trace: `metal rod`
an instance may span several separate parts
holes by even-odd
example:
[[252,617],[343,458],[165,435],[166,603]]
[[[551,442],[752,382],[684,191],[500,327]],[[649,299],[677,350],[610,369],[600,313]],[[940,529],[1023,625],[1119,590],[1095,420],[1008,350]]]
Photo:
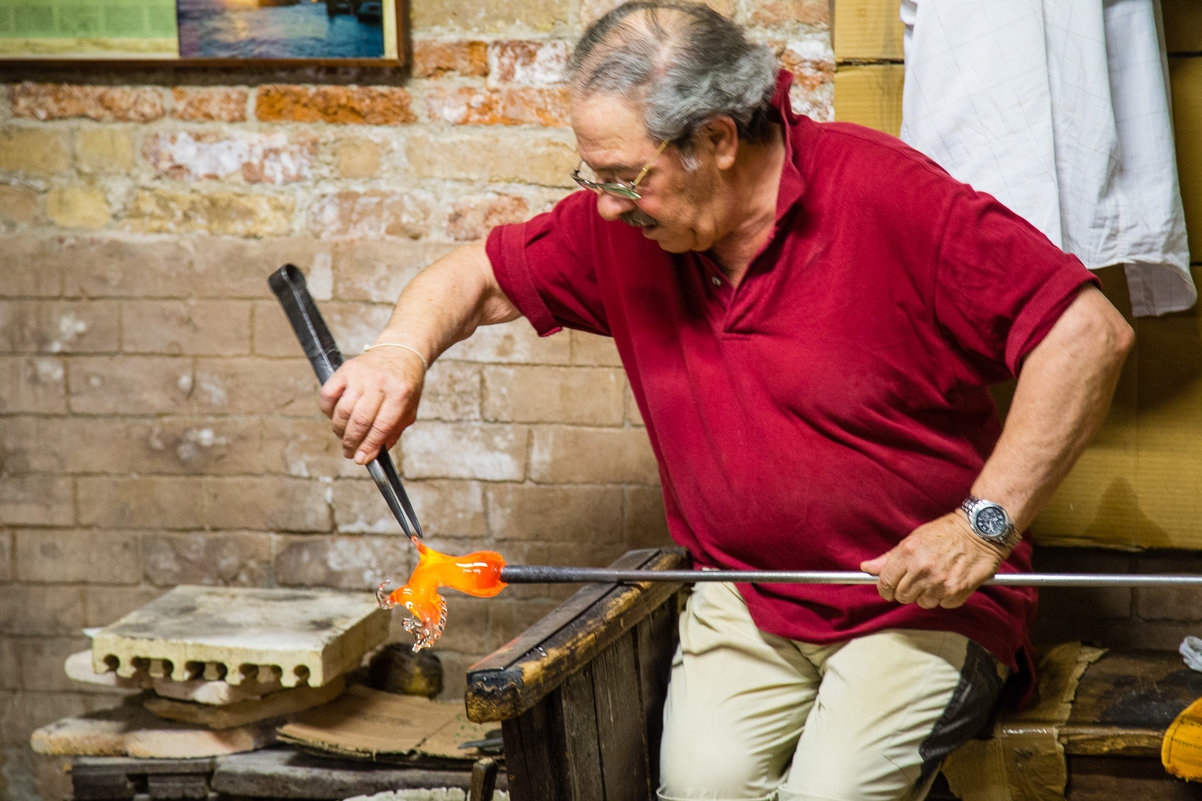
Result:
[[[798,583],[811,584],[876,584],[877,576],[857,571],[667,570],[653,570],[521,565],[507,565],[500,570],[500,580],[510,584],[539,583],[635,583],[648,581],[673,582]],[[1202,575],[1142,574],[1068,574],[1046,573],[1005,573],[996,575],[985,583],[1002,586],[1069,587],[1097,587],[1202,586]]]

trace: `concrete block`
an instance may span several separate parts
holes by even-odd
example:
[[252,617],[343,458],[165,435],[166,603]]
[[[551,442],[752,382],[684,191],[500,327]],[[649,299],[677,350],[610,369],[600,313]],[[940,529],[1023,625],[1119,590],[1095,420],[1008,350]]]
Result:
[[0,532],[0,581],[7,582],[11,582],[13,575],[13,552],[12,535],[8,532]]
[[38,212],[39,204],[39,194],[28,187],[0,186],[0,224],[15,225],[27,224],[33,222]]
[[325,495],[325,487],[316,481],[279,476],[264,477],[222,478],[207,478],[203,482],[206,505],[206,522],[209,527],[219,529],[236,529],[302,531],[328,531],[331,525],[330,514]]
[[[555,425],[535,427],[531,459],[531,477],[539,483],[629,483],[656,484],[659,479],[658,468],[646,434],[643,430],[634,428],[590,428]],[[580,459],[582,453],[592,454],[590,459]]]
[[484,370],[484,416],[488,421],[509,422],[551,422],[581,425],[618,426],[623,423],[625,381],[621,370],[616,368],[570,367],[514,365],[490,367]]
[[450,478],[504,481],[520,481],[525,477],[527,460],[527,431],[521,427],[509,425],[478,425],[420,422],[407,430],[403,447],[402,473],[406,476],[417,478]]
[[272,535],[252,531],[155,533],[143,536],[142,547],[145,580],[159,587],[173,587],[180,584],[213,584],[227,586],[266,586],[270,584],[272,556]]
[[529,542],[548,542],[568,540],[594,541],[617,536],[622,527],[623,505],[622,488],[615,486],[593,486],[571,487],[501,483],[487,485],[487,514],[493,535],[499,541],[523,540]]
[[[233,357],[229,358],[198,358],[194,383],[191,389],[196,411],[215,415],[250,415],[274,413],[291,416],[308,416],[316,413],[318,400],[318,385],[311,369],[299,357],[296,361]],[[158,413],[173,411],[161,408]]]
[[284,586],[313,586],[336,587],[351,590],[372,590],[389,576],[398,581],[410,570],[415,558],[415,549],[398,529],[396,535],[380,537],[334,537],[300,536],[284,538],[278,547],[278,554],[275,564],[275,576],[278,584]]
[[432,366],[424,383],[418,417],[423,420],[466,421],[482,420],[482,402],[481,371],[478,365],[452,361],[439,361]]
[[221,678],[235,686],[250,678],[264,683],[274,677],[286,688],[304,684],[320,687],[359,665],[364,655],[386,638],[389,618],[370,593],[344,593],[331,591],[202,587],[184,584],[96,633],[93,642],[93,668],[98,672],[113,668],[121,677],[131,677],[144,668],[154,678],[171,678],[177,681]]
[[97,353],[112,352],[118,350],[120,308],[116,302],[102,300],[82,302],[51,301],[36,299],[24,299],[0,304],[0,348],[14,352],[69,353]]
[[221,680],[178,681],[152,678],[146,670],[138,670],[130,677],[123,677],[111,670],[99,674],[93,669],[92,650],[83,650],[70,655],[64,662],[64,670],[70,679],[96,687],[124,690],[153,690],[156,695],[164,698],[210,705],[229,705],[255,700],[269,693],[280,692],[283,688],[277,679],[262,685],[255,681],[247,681],[238,687]]
[[127,353],[170,355],[200,355],[235,356],[250,353],[250,302],[229,300],[132,300],[124,303],[122,309],[122,350]]
[[46,414],[62,413],[66,411],[66,370],[62,359],[45,357],[0,357],[0,386],[5,386],[5,392],[0,398],[0,413],[10,414],[22,412],[32,412]]
[[190,396],[203,393],[193,376],[193,365],[191,359],[163,356],[95,356],[70,360],[68,367],[71,412],[78,414],[137,414],[156,415],[186,412],[191,404]]
[[130,532],[88,531],[68,529],[36,529],[15,532],[16,576],[21,581],[44,583],[73,582],[128,584],[138,582],[141,569],[138,535]]
[[[154,240],[132,240],[115,237],[82,236],[74,238],[55,239],[53,248],[45,247],[37,256],[39,268],[61,273],[64,282],[63,293],[69,297],[103,298],[108,297],[177,297],[191,293],[194,277],[188,268],[192,258],[191,245],[176,236]],[[81,264],[86,264],[88,269],[78,269]]]

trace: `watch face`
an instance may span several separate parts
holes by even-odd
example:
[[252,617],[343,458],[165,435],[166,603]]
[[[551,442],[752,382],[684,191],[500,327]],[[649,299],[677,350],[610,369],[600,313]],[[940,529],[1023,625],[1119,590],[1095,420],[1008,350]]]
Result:
[[986,506],[977,513],[976,520],[976,526],[980,533],[988,537],[997,538],[1004,536],[1007,527],[1006,514],[999,506]]

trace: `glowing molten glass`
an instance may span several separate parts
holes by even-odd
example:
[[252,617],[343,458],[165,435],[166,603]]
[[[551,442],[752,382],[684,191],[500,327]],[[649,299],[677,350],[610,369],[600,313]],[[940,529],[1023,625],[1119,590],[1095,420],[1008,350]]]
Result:
[[379,585],[376,593],[379,606],[388,610],[402,604],[411,616],[403,622],[404,628],[416,637],[412,651],[417,652],[429,646],[441,636],[446,624],[446,603],[440,592],[441,588],[448,587],[478,597],[493,597],[508,585],[500,579],[501,568],[505,565],[504,557],[494,551],[477,551],[460,557],[444,554],[428,547],[416,537],[411,537],[420,554],[418,564],[405,585],[389,593],[390,579]]

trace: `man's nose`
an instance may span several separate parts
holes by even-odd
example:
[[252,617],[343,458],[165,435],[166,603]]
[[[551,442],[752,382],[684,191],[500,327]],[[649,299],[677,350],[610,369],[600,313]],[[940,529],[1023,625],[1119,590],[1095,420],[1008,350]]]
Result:
[[636,208],[633,200],[619,197],[608,192],[601,192],[598,198],[597,208],[601,217],[608,221],[615,221],[620,219],[621,215]]

